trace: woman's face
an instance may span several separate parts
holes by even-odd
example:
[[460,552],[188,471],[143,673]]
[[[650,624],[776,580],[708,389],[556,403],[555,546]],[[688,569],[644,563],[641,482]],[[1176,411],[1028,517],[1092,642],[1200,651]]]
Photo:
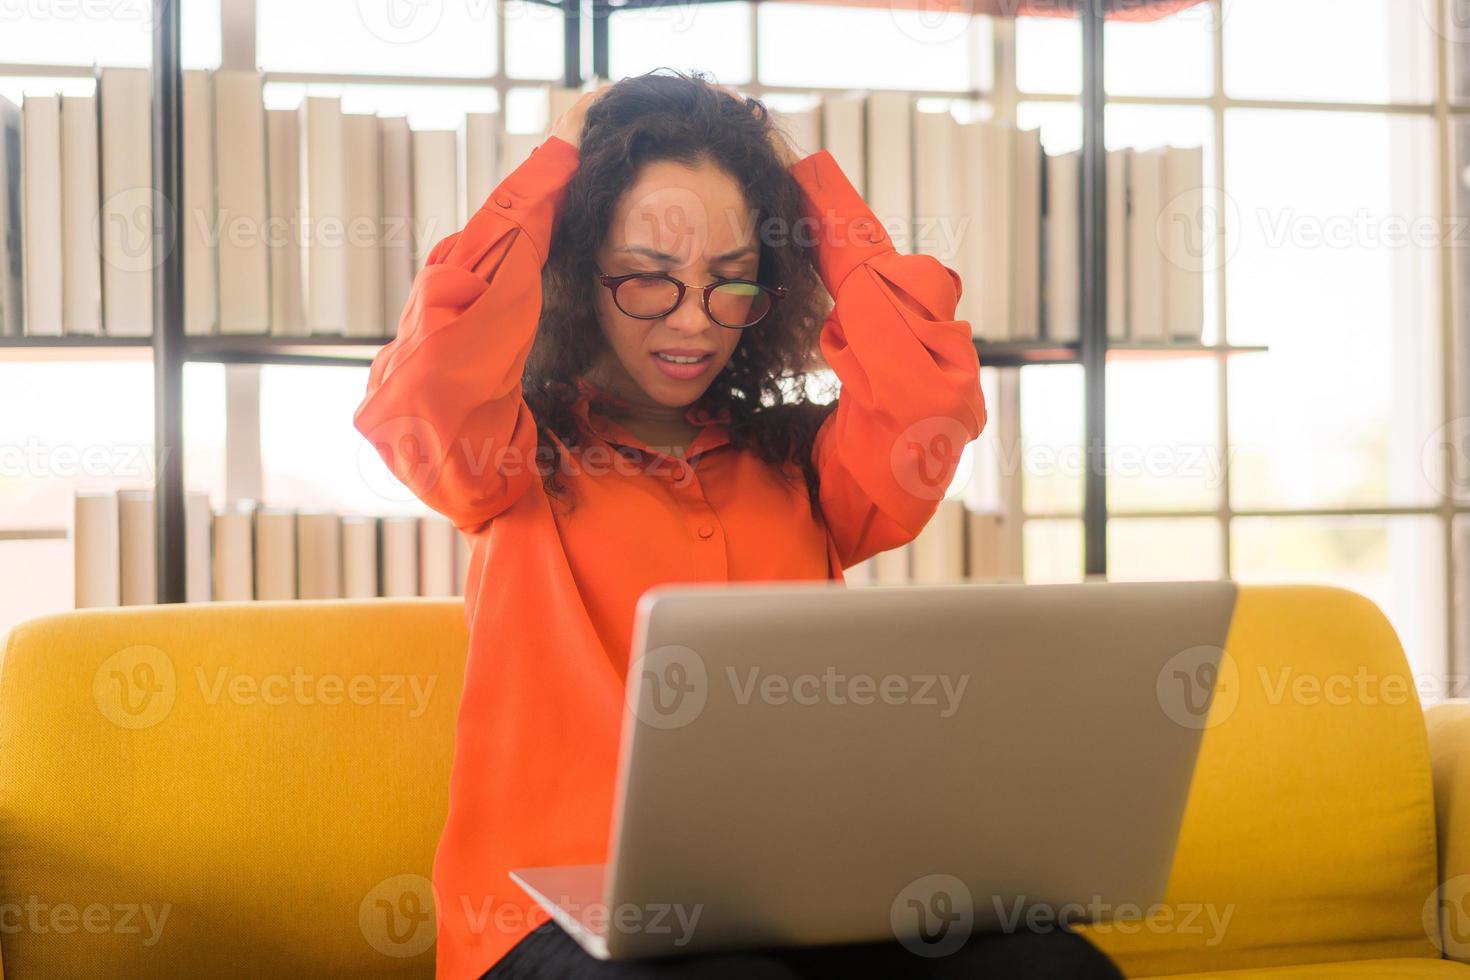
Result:
[[[693,169],[668,160],[649,163],[616,205],[605,240],[595,255],[597,268],[610,275],[644,272],[664,272],[689,284],[679,307],[656,320],[628,316],[614,304],[611,290],[597,285],[597,314],[609,348],[598,368],[614,392],[632,401],[646,400],[670,407],[688,405],[700,397],[731,357],[743,331],[722,326],[706,316],[699,287],[718,278],[757,278],[760,257],[755,213],[748,207],[740,187],[727,173],[704,161]],[[631,293],[636,283],[621,287]]]

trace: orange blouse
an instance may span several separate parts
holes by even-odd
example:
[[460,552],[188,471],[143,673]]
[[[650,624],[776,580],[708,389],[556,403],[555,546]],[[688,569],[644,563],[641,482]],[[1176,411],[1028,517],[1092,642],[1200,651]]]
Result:
[[640,593],[659,582],[843,579],[842,569],[913,539],[935,512],[965,443],[978,435],[987,419],[970,325],[954,317],[962,286],[958,275],[931,255],[901,254],[828,151],[815,152],[789,166],[803,192],[809,231],[818,230],[817,269],[835,304],[820,333],[819,348],[842,384],[837,404],[813,443],[822,517],[813,519],[802,480],[786,485],[754,454],[731,447],[723,422],[691,406],[685,417],[700,428],[682,458],[660,452],[588,407],[607,395],[582,378],[575,410],[590,434],[575,454],[556,439],[563,479],[577,500],[569,515],[543,492],[536,466],[537,427],[519,387],[541,310],[541,272],[566,184],[578,166],[578,148],[550,136],[495,188],[460,230],[439,241],[416,276],[395,337],[378,351],[353,423],[412,492],[473,539],[465,596],[470,642],[446,817],[433,868],[438,920],[437,977],[476,979],[545,917],[508,877],[510,868],[605,862],[634,610]]

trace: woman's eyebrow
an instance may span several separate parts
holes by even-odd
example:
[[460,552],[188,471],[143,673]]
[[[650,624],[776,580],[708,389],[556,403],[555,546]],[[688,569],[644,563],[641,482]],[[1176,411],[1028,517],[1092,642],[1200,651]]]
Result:
[[[624,252],[634,252],[656,261],[666,263],[674,263],[679,261],[678,257],[670,254],[661,252],[645,246],[627,245],[617,247],[613,251]],[[757,250],[757,245],[751,243],[711,258],[711,263],[716,263],[733,259]]]

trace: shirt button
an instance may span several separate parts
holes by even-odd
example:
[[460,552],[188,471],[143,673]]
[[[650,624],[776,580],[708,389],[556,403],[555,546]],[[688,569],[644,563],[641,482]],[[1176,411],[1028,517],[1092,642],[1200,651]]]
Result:
[[507,194],[497,194],[494,199],[495,203],[500,207],[509,209],[512,205],[512,200]]
[[712,537],[714,533],[714,528],[708,524],[703,524],[698,529],[699,536],[703,539],[708,539]]

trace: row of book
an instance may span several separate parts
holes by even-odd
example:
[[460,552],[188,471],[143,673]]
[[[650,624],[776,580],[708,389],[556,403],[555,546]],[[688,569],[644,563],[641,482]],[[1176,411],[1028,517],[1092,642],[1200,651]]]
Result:
[[[406,117],[343,112],[340,97],[306,96],[297,109],[266,109],[263,74],[257,71],[195,70],[182,73],[183,239],[186,334],[392,336],[415,274],[436,242],[460,228],[491,190],[543,140],[543,135],[505,133],[497,113],[466,113],[458,129],[410,129]],[[148,336],[153,330],[154,215],[166,204],[151,191],[151,93],[148,69],[98,67],[94,95],[26,95],[19,107],[0,97],[0,335],[75,335]],[[543,85],[546,118],[554,119],[581,91]]]
[[938,584],[962,581],[1019,581],[1021,577],[1020,556],[1007,539],[1004,515],[997,512],[971,509],[962,498],[949,497],[941,501],[933,517],[916,538],[904,545],[876,555],[845,570],[844,577],[848,585]]
[[[469,540],[438,514],[373,517],[273,507],[253,502],[212,510],[207,493],[192,490],[185,495],[186,602],[462,595],[469,563]],[[124,489],[113,491],[77,491],[74,495],[73,540],[76,608],[153,604],[157,601],[154,502],[152,489]]]
[[[411,130],[405,117],[343,112],[340,97],[306,96],[297,109],[265,109],[261,72],[216,70],[183,72],[184,254],[185,333],[371,337],[393,336],[414,276],[435,243],[461,226],[497,184],[544,139],[544,134],[506,134],[499,113],[467,113],[457,129]],[[958,314],[985,340],[1077,340],[1080,320],[1080,153],[1046,155],[1038,133],[1001,121],[961,121],[951,110],[928,112],[907,92],[873,91],[822,97],[809,109],[776,113],[800,156],[826,148],[888,229],[900,251],[931,253],[958,272],[964,284]],[[146,336],[151,332],[154,198],[150,183],[150,87],[146,69],[98,68],[96,96],[26,95],[20,109],[1,99],[0,210],[0,289],[0,334]],[[1203,154],[1197,147],[1109,153],[1108,316],[1111,337],[1143,341],[1198,340],[1203,324]],[[545,118],[554,120],[582,91],[544,85]]]

